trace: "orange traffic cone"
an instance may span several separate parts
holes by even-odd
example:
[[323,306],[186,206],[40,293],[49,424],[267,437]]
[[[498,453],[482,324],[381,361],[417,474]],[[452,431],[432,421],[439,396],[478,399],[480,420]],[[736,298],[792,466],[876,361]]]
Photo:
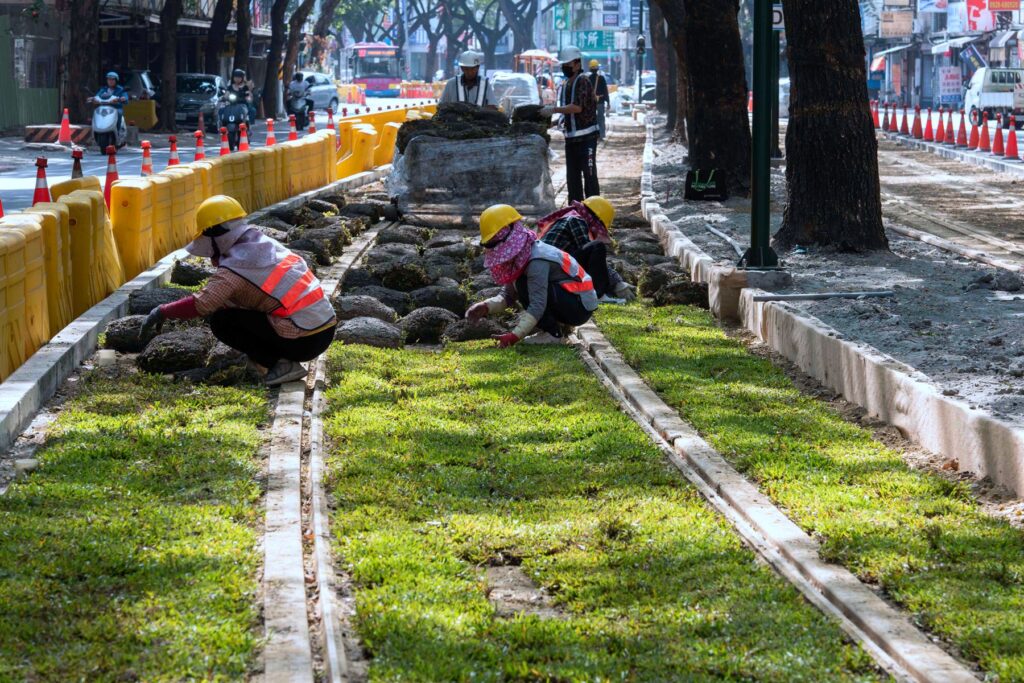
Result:
[[64,107],[58,137],[58,144],[66,144],[70,145],[72,143],[68,109]]
[[898,121],[898,105],[894,104],[892,112],[892,116],[890,120],[890,125],[889,132],[894,134],[898,134],[899,130]]
[[[873,124],[876,130],[880,128],[879,109],[879,105],[878,100],[874,100],[872,104],[872,112]],[[423,97],[422,90],[420,96]]]
[[298,139],[296,127],[296,119],[294,114],[289,115],[289,131],[288,140],[293,141]]
[[748,103],[747,107],[748,109],[748,113],[753,113],[754,109],[753,92],[751,89],[748,93]]
[[315,123],[315,114],[312,110],[309,113],[309,119],[308,134],[315,134],[317,131]]
[[81,148],[75,147],[72,150],[73,166],[71,174],[72,179],[83,177],[82,163],[83,151]]
[[248,138],[247,128],[247,124],[241,122],[240,127],[240,140],[239,144],[238,151],[249,151],[250,148]]
[[988,116],[986,112],[982,119],[979,143],[977,149],[984,152],[989,152],[991,148],[988,127]]
[[997,116],[997,126],[992,145],[992,154],[1000,157],[1005,155],[1002,131],[1002,116],[1001,114]]
[[909,117],[908,106],[904,105],[903,110],[903,116],[901,124],[899,134],[905,136],[910,136]]
[[932,124],[932,112],[931,108],[928,108],[927,115],[924,125],[923,135],[922,139],[927,142],[934,142],[934,134]]
[[947,113],[946,144],[952,146],[956,146],[956,135],[952,120],[953,108],[951,108]]
[[276,137],[273,126],[275,125],[273,119],[266,119],[267,127],[266,147],[273,146],[276,144]]
[[45,170],[47,166],[47,158],[41,157],[36,159],[37,173],[36,185],[33,197],[33,206],[39,203],[51,202],[51,197],[48,188]]
[[944,109],[940,105],[939,112],[938,123],[935,131],[934,140],[937,144],[941,144],[945,143],[945,125],[943,121]]
[[198,130],[193,133],[195,140],[195,154],[194,161],[200,161],[206,158],[204,146],[204,133],[202,130]]
[[1015,116],[1011,114],[1010,117],[1010,123],[1006,146],[1005,155],[1006,159],[1012,161],[1019,161],[1019,155],[1016,128]]
[[168,163],[168,167],[175,166],[180,164],[179,155],[177,147],[177,140],[175,135],[169,136],[170,152]]
[[220,129],[221,137],[220,156],[225,156],[230,154],[226,127],[223,127]]
[[0,218],[4,217],[4,213],[3,208],[2,201],[0,201]]
[[116,163],[116,148],[112,145],[105,148],[108,155],[108,165],[104,190],[104,197],[108,210],[110,205],[110,197],[112,185],[119,179]]
[[970,149],[977,149],[979,145],[979,133],[978,126],[975,126],[972,121],[971,126],[971,131],[968,142],[967,147]]
[[141,176],[145,177],[153,174],[153,168],[151,154],[151,142],[143,140],[141,146],[143,151],[141,172]]
[[889,121],[889,105],[886,101],[883,106],[884,112],[884,116],[881,128],[883,132],[888,132],[890,124]]
[[964,110],[960,109],[960,121],[956,141],[956,147],[967,147],[969,143],[966,131],[965,114]]
[[327,110],[327,117],[328,115],[327,124],[328,128],[335,129],[334,116],[333,109],[329,107]]

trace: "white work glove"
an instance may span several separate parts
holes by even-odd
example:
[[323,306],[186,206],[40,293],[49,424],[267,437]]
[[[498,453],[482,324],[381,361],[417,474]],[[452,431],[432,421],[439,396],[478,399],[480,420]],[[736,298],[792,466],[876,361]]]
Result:
[[545,105],[540,109],[540,113],[542,116],[549,117],[553,116],[556,112],[555,111],[555,107],[552,105]]
[[485,318],[489,315],[489,307],[486,301],[482,302],[479,302],[471,306],[466,312],[465,317],[472,322],[477,322]]

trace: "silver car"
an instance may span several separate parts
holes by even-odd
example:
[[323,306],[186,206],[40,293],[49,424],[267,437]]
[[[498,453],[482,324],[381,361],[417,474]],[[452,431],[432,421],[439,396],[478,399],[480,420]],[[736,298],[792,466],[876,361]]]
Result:
[[324,111],[329,107],[337,113],[339,101],[337,88],[332,78],[328,75],[310,71],[297,71],[296,74],[300,75],[306,84],[307,97],[313,101],[313,110]]

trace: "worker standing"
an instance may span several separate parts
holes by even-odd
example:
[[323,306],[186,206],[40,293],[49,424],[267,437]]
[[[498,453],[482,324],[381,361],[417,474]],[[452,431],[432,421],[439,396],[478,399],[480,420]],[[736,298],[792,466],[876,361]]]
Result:
[[[481,244],[485,250],[485,264],[495,282],[504,288],[502,293],[470,307],[465,315],[469,320],[477,320],[496,314],[517,303],[524,309],[512,331],[494,337],[500,348],[506,348],[524,340],[528,343],[562,343],[565,336],[563,326],[575,327],[588,321],[598,306],[598,295],[594,281],[578,261],[567,253],[538,240],[536,234],[522,223],[522,215],[510,205],[493,205],[480,215]],[[600,256],[596,250],[583,250],[580,257]],[[538,327],[541,331],[530,336]]]
[[597,103],[597,121],[599,129],[599,139],[604,140],[606,136],[606,115],[609,104],[609,99],[610,95],[607,80],[602,72],[600,72],[600,63],[595,59],[591,59],[588,66],[590,70],[588,78],[594,90]]
[[187,320],[207,316],[214,336],[228,346],[244,353],[255,363],[267,369],[264,382],[271,386],[304,378],[308,372],[300,362],[314,359],[328,348],[333,339],[336,322],[335,313],[320,284],[303,259],[243,220],[246,213],[237,200],[224,195],[217,195],[204,200],[197,211],[195,239],[185,248],[191,254],[210,258],[217,270],[201,290],[177,301],[154,308],[145,319],[140,335],[160,330],[165,319]]
[[586,197],[600,194],[596,160],[596,151],[599,134],[597,122],[597,106],[594,90],[582,71],[582,54],[578,47],[570,46],[560,50],[559,59],[566,79],[561,86],[557,105],[544,107],[541,112],[546,115],[563,114],[562,123],[565,138],[566,170],[566,181],[569,201],[581,201]]
[[497,109],[493,91],[489,79],[479,77],[481,59],[479,54],[471,50],[467,50],[460,54],[458,62],[462,74],[447,81],[439,102],[440,104],[453,103],[465,103],[492,109]]

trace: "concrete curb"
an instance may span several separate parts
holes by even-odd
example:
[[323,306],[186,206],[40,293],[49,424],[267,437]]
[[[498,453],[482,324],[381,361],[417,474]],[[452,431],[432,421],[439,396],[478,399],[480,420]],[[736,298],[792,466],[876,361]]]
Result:
[[794,523],[749,481],[741,475],[635,373],[592,323],[577,328],[576,334],[583,351],[590,356],[621,395],[620,402],[627,402],[659,436],[672,445],[671,461],[736,529],[744,539],[818,608],[837,619],[845,631],[859,642],[890,673],[899,679],[948,683],[978,680],[973,673],[915,628],[904,614],[886,603],[845,568],[825,563],[819,556],[817,543]]
[[918,140],[914,138],[886,132],[881,134],[884,139],[906,145],[917,150],[926,151],[943,158],[958,161],[999,172],[1024,177],[1024,163],[1020,162],[1008,161],[1003,157],[998,157],[990,154]]
[[[900,429],[912,440],[980,478],[989,477],[994,482],[1019,494],[1024,491],[1024,430],[996,418],[986,411],[973,408],[965,401],[947,397],[929,377],[867,344],[846,340],[841,333],[818,319],[787,304],[753,301],[754,295],[768,293],[760,289],[747,287],[739,293],[739,317],[745,328],[808,374],[845,398]],[[665,245],[666,251],[688,269],[694,281],[711,284],[711,270],[715,261],[690,241],[664,214],[651,194],[641,200],[643,213]],[[653,148],[653,127],[648,126],[647,147]],[[711,301],[712,310],[721,310],[721,301]],[[719,295],[711,286],[712,299]],[[911,232],[902,232],[910,237],[917,237]]]

